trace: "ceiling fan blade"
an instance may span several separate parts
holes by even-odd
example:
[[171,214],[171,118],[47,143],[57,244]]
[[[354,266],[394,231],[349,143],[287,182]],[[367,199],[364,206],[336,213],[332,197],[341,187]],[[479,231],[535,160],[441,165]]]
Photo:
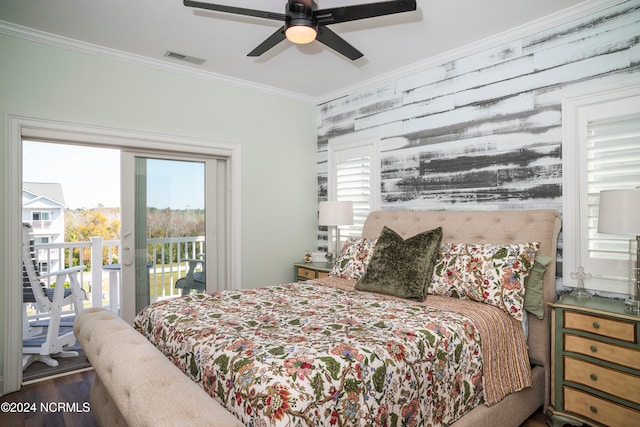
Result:
[[264,41],[247,55],[253,57],[261,55],[278,44],[285,39],[285,27],[283,26],[280,28]]
[[346,57],[352,60],[356,60],[364,55],[338,35],[327,27],[322,26],[318,28],[318,32],[316,40]]
[[183,2],[184,6],[216,11],[234,14],[270,19],[274,20],[285,21],[286,15],[272,12],[241,8],[223,5],[219,5],[195,1],[189,0],[184,0]]
[[411,11],[415,11],[417,7],[415,0],[397,0],[391,1],[332,8],[320,10],[313,13],[320,25],[325,25],[375,17],[380,16],[405,12]]

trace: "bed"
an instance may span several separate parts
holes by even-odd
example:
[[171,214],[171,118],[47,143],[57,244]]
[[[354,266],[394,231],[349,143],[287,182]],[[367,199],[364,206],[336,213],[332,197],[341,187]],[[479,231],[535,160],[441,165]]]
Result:
[[[380,211],[369,214],[359,243],[371,241],[369,271],[346,274],[338,269],[327,279],[208,294],[195,294],[152,304],[138,315],[133,325],[175,365],[245,425],[260,426],[315,425],[431,425],[516,426],[548,402],[550,386],[550,346],[549,315],[545,302],[555,299],[555,258],[560,219],[554,210],[471,212]],[[381,264],[371,253],[382,253],[381,239],[406,239],[428,235],[409,252],[419,269],[425,264],[416,251],[426,247],[437,247],[440,260],[464,244],[464,251],[478,251],[478,243],[493,249],[530,244],[518,262],[530,273],[535,257],[547,257],[549,261],[543,274],[541,301],[542,319],[513,308],[512,301],[506,299],[506,286],[501,292],[498,305],[472,301],[472,289],[465,298],[454,298],[450,291],[424,296],[385,294],[363,285]],[[401,276],[403,283],[439,269],[440,277],[445,276],[434,255],[432,270]],[[513,276],[513,262],[504,268]]]

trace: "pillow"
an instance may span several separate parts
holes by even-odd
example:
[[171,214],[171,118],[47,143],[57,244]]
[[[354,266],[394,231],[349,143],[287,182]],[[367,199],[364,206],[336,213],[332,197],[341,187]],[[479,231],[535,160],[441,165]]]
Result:
[[427,287],[432,274],[442,237],[442,231],[441,227],[418,234],[405,240],[393,230],[384,226],[375,246],[365,273],[355,287],[357,290],[374,292],[419,301],[424,301],[427,294]]
[[532,314],[542,320],[544,315],[543,282],[543,277],[551,258],[545,255],[538,254],[535,259],[534,264],[529,274],[524,283],[525,288],[524,301],[524,308]]
[[376,239],[371,240],[366,238],[348,237],[338,257],[337,257],[333,267],[329,275],[340,278],[349,279],[360,279],[364,273],[368,264],[376,242]]
[[516,319],[521,321],[524,302],[524,282],[528,276],[540,245],[537,241],[532,243],[500,245],[496,244],[479,244],[453,243],[440,245],[439,256],[430,285],[429,292],[434,294],[469,299],[493,305],[508,313]]

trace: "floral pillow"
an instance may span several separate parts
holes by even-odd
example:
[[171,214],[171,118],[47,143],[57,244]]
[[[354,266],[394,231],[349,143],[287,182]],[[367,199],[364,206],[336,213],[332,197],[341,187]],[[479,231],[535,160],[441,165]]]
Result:
[[504,245],[490,244],[456,244],[446,243],[441,245],[437,261],[429,288],[429,293],[438,295],[469,299],[493,305],[508,313],[518,320],[522,320],[523,316],[524,296],[524,283],[531,270],[540,245],[537,241],[532,243]]
[[335,277],[349,279],[360,279],[364,274],[374,248],[377,239],[372,239],[353,237],[348,237],[342,249],[335,262],[330,275]]

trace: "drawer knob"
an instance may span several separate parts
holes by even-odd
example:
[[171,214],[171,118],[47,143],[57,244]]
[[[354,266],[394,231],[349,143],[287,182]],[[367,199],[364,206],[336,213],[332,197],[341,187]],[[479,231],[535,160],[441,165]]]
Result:
[[597,352],[597,347],[595,345],[591,345],[590,348],[591,352],[595,352],[593,353]]
[[593,324],[593,328],[595,329],[599,329],[600,326],[598,322],[596,321],[594,321]]
[[589,406],[591,407],[589,408],[591,412],[595,414],[596,413],[598,412],[597,407],[593,406]]
[[597,379],[597,375],[592,373],[591,375],[590,373],[590,376],[591,380],[596,381]]

